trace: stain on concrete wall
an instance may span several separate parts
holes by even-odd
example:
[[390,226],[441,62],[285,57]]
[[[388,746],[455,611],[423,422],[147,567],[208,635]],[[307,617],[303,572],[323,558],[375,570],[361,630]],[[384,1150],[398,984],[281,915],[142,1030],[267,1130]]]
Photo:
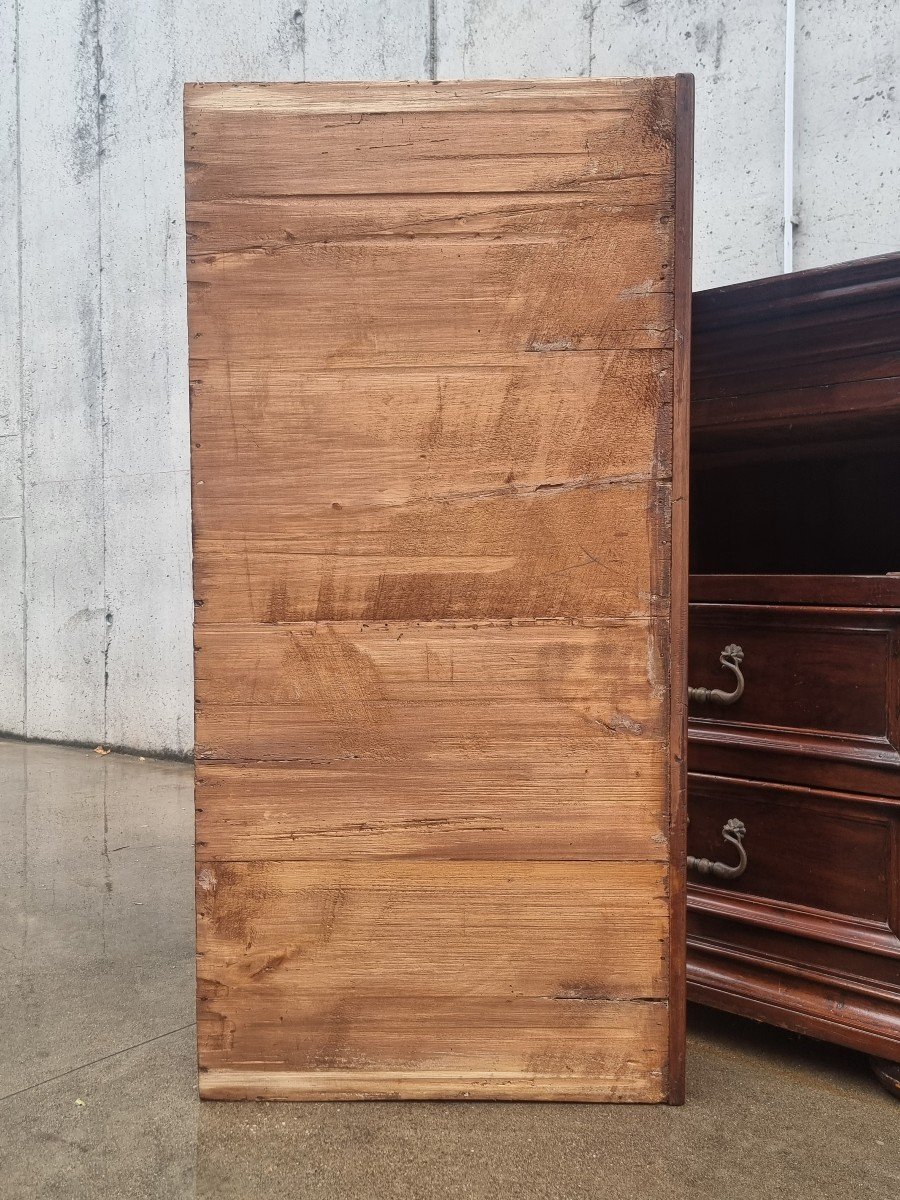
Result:
[[[696,285],[709,287],[780,270],[785,0],[739,5],[703,0],[236,0],[58,0],[51,21],[42,6],[9,3],[0,10],[0,252],[9,268],[0,274],[0,318],[9,335],[0,343],[0,606],[0,730],[28,736],[123,745],[153,752],[185,754],[192,746],[191,617],[181,92],[184,80],[242,80],[582,76],[695,72],[697,79]],[[798,217],[796,265],[806,266],[897,248],[896,4],[891,0],[798,0],[796,183]]]
[[796,39],[796,99],[794,268],[801,269],[900,250],[900,5],[894,0],[799,0]]
[[640,0],[636,3],[597,4],[593,20],[592,74],[669,74],[679,71],[691,71],[696,77],[694,285],[700,288],[773,274],[781,270],[785,0],[761,0],[751,5],[724,4],[719,0],[689,0],[665,3],[660,0]]

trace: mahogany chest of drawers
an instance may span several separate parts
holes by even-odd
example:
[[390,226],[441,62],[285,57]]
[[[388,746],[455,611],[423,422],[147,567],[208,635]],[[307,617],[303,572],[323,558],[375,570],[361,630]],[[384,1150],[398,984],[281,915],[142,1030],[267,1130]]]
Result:
[[693,321],[689,777],[688,988],[693,999],[856,1048],[878,1059],[886,1083],[900,1060],[900,574],[900,255],[695,294]]

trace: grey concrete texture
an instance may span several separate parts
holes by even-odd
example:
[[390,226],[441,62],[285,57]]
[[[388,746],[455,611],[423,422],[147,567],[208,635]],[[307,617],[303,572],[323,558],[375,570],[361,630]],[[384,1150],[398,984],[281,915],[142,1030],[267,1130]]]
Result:
[[704,1010],[691,1014],[687,1103],[684,1108],[532,1104],[392,1103],[326,1104],[200,1103],[196,1095],[193,1021],[192,779],[184,765],[40,745],[0,742],[5,858],[2,871],[3,1029],[0,1069],[0,1196],[5,1200],[249,1200],[351,1200],[514,1197],[518,1200],[827,1200],[900,1194],[900,1104],[880,1089],[859,1056]]
[[[190,524],[181,95],[184,80],[302,80],[589,76],[694,72],[697,82],[695,284],[707,288],[781,270],[786,0],[398,0],[56,0],[51,21],[41,4],[0,4],[0,327],[0,479],[0,730],[35,738],[86,741],[185,755],[192,743]],[[896,0],[797,0],[795,167],[797,268],[900,248],[900,125],[896,91],[900,12]]]

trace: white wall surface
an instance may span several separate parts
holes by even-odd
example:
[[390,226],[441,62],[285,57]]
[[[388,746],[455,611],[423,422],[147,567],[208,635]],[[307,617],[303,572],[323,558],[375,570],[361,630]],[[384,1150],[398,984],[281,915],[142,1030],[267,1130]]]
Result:
[[[192,741],[190,537],[181,98],[183,81],[597,76],[694,72],[697,80],[695,286],[703,287],[776,273],[782,266],[785,0],[323,0],[58,0],[50,10],[39,0],[0,0],[0,556],[0,730],[32,737],[102,743],[161,753],[188,754]],[[796,0],[795,269],[899,249],[897,68],[900,21],[896,0]]]

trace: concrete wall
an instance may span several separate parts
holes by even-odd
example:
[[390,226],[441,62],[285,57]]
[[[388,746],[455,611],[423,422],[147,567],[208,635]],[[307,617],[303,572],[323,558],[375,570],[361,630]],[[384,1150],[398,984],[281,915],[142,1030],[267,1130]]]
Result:
[[[58,0],[51,11],[37,0],[0,0],[0,254],[0,324],[3,328],[0,411],[0,729],[33,737],[94,742],[184,754],[192,743],[191,620],[181,109],[182,81],[607,75],[694,72],[697,78],[697,197],[695,281],[700,288],[781,270],[785,0],[759,0],[754,4],[708,0],[135,0]],[[797,0],[796,268],[900,248],[896,98],[898,20],[895,0]]]

